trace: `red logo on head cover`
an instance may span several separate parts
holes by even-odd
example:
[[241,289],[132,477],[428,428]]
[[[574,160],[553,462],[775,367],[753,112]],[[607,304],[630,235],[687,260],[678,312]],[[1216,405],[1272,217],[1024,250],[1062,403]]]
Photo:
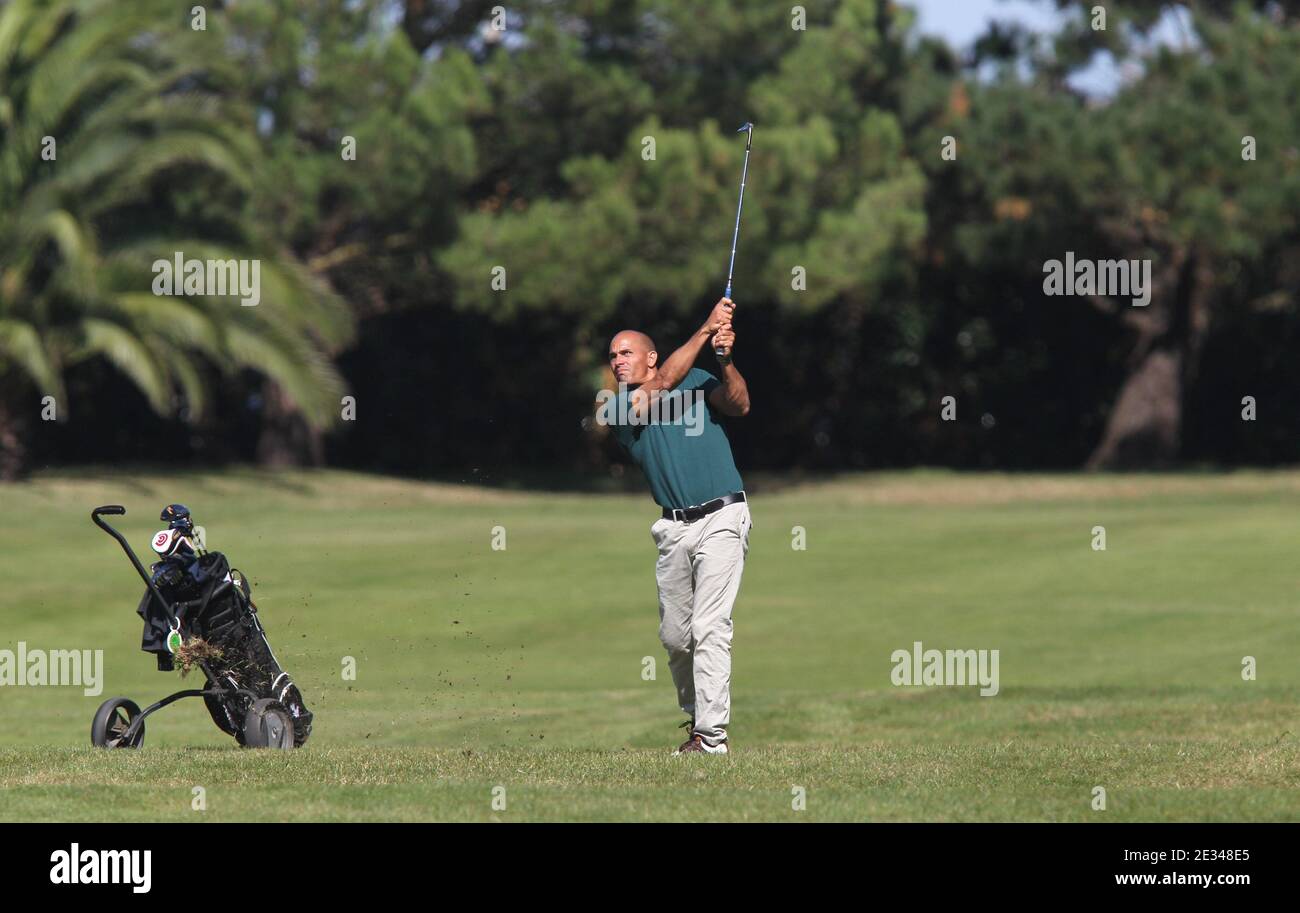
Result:
[[168,537],[168,533],[164,532],[160,532],[155,542],[155,546],[161,546],[167,543]]

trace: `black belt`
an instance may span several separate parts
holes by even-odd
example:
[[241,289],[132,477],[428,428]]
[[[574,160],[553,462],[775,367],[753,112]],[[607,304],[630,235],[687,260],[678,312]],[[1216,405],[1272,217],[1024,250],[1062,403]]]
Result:
[[740,491],[709,501],[697,506],[693,506],[681,509],[664,508],[662,514],[664,519],[682,522],[692,522],[700,519],[734,503],[747,501],[744,491]]

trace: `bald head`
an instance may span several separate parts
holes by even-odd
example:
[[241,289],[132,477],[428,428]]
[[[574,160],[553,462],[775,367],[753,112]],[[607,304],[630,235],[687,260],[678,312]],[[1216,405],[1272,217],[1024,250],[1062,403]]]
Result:
[[645,333],[633,330],[624,330],[615,335],[611,341],[608,356],[610,366],[618,382],[634,386],[644,383],[654,376],[658,359],[653,340]]
[[611,342],[611,349],[616,344],[622,341],[641,347],[645,351],[655,351],[655,345],[651,337],[641,331],[631,330],[623,330],[616,334]]

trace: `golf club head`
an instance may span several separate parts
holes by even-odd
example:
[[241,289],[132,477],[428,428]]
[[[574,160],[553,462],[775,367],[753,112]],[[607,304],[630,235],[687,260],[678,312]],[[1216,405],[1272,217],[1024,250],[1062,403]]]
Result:
[[748,131],[746,130],[752,131],[753,127],[753,122],[746,122],[739,127],[736,131],[738,133]]

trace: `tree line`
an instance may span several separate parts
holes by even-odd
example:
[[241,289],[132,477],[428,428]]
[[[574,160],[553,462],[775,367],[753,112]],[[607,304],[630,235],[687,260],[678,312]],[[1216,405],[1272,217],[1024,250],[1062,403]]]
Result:
[[[1300,263],[1300,145],[1293,109],[1300,82],[1300,13],[1292,2],[1126,3],[1098,30],[1092,4],[1057,0],[1065,25],[1047,38],[994,26],[965,54],[920,34],[906,4],[860,0],[793,5],[750,2],[437,3],[426,0],[272,0],[182,7],[159,0],[12,0],[0,6],[0,475],[80,462],[328,464],[380,471],[498,476],[516,470],[600,470],[621,458],[589,420],[613,331],[639,327],[670,349],[723,292],[743,143],[732,131],[747,119],[756,124],[736,273],[737,359],[750,381],[754,411],[733,429],[733,444],[749,468],[829,470],[916,464],[1009,468],[1111,468],[1288,463],[1300,457],[1293,348]],[[260,264],[257,306],[216,294],[155,295],[153,263],[174,258]],[[1133,262],[1148,270],[1147,304],[1085,285],[1081,294],[1046,294],[1045,268],[1066,260]],[[1098,52],[1110,52],[1129,76],[1112,99],[1090,98],[1071,80]],[[1175,6],[1186,31],[1175,45],[1150,40]]]

